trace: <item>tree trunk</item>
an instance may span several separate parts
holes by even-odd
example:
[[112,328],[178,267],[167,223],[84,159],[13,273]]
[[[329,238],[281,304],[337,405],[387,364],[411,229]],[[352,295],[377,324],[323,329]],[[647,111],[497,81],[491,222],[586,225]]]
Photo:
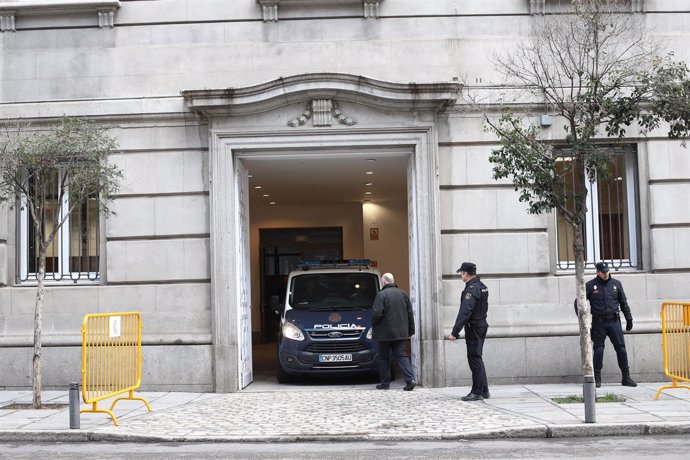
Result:
[[575,278],[576,288],[577,307],[580,336],[581,363],[583,376],[593,376],[593,353],[591,335],[591,314],[590,305],[586,298],[584,274],[584,238],[582,224],[574,224],[574,239],[573,246],[575,258],[576,274]]
[[575,287],[577,295],[577,317],[580,328],[580,358],[582,362],[582,394],[585,405],[585,423],[595,423],[597,419],[596,411],[597,399],[593,365],[592,360],[592,313],[585,289],[585,253],[584,238],[582,226],[585,212],[583,209],[578,215],[573,244],[573,249],[575,253]]
[[37,291],[35,308],[34,329],[33,377],[33,409],[40,409],[42,404],[41,397],[41,367],[40,362],[42,346],[41,338],[42,324],[42,310],[44,295],[44,286],[46,263],[46,246],[39,244],[39,264],[37,278]]

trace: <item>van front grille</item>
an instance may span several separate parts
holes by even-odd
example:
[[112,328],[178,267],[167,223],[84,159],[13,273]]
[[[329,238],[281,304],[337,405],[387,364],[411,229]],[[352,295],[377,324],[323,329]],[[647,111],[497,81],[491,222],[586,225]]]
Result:
[[317,340],[333,340],[333,337],[328,334],[340,334],[339,338],[352,339],[358,339],[362,333],[363,329],[350,329],[348,330],[316,330],[318,331],[310,330],[307,331],[312,339]]
[[360,342],[341,341],[337,342],[311,343],[304,349],[308,352],[323,354],[340,353],[353,353],[367,350],[366,346]]

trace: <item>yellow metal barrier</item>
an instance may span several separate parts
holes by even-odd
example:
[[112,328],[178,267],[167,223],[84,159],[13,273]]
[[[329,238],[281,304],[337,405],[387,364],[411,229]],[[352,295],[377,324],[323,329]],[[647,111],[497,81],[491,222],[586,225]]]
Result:
[[[137,312],[121,312],[117,313],[89,314],[84,317],[82,328],[82,394],[84,403],[93,405],[91,409],[83,409],[79,412],[101,412],[109,414],[115,425],[119,425],[117,419],[112,411],[116,403],[121,400],[141,400],[151,412],[150,404],[142,397],[134,396],[134,390],[140,386],[141,378],[141,315]],[[109,410],[99,409],[97,402],[129,391],[129,395],[118,398],[112,403]]]
[[662,329],[662,343],[664,358],[664,367],[666,376],[672,380],[672,384],[660,387],[655,396],[656,400],[664,389],[675,388],[685,388],[690,389],[689,385],[679,385],[678,381],[690,382],[690,302],[664,302],[661,309]]

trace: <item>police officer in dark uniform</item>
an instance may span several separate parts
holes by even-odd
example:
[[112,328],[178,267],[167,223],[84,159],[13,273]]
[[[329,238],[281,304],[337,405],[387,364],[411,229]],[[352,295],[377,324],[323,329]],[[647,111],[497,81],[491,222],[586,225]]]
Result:
[[455,342],[464,326],[468,363],[472,373],[472,388],[469,394],[461,398],[464,401],[473,401],[482,400],[490,396],[484,363],[482,358],[483,346],[488,328],[487,318],[488,304],[488,289],[476,275],[476,264],[469,262],[463,262],[457,272],[461,274],[462,279],[466,284],[462,294],[459,312],[454,326],[448,339]]
[[626,320],[626,332],[633,329],[633,320],[621,282],[610,276],[608,264],[604,261],[596,263],[597,276],[586,284],[586,297],[590,302],[592,318],[593,361],[596,387],[601,387],[601,371],[603,363],[605,340],[608,336],[617,354],[618,364],[622,373],[622,386],[637,387],[636,382],[630,377],[628,361],[623,332],[620,321],[620,312],[622,312]]

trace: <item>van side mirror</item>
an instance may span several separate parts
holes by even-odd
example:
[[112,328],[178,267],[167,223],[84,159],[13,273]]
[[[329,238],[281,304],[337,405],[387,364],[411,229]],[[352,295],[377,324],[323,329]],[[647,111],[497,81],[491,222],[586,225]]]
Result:
[[282,307],[280,304],[280,300],[279,296],[275,295],[272,295],[270,299],[270,307],[272,311],[274,311],[275,314],[279,316],[282,314]]

